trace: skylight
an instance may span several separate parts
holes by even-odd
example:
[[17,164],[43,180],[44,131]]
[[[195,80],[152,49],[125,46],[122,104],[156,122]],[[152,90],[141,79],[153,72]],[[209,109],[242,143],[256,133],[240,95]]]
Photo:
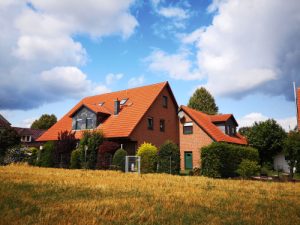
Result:
[[123,98],[120,102],[120,105],[123,105],[127,102],[128,98],[124,99]]
[[105,102],[101,102],[97,105],[102,106],[103,106]]

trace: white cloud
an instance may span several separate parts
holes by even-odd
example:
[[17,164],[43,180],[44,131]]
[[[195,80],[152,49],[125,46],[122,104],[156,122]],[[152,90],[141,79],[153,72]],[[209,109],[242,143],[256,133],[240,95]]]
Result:
[[215,14],[211,25],[207,27],[201,27],[182,39],[183,44],[194,43],[198,49],[197,56],[198,67],[202,74],[205,74],[207,81],[206,87],[214,94],[225,96],[240,97],[252,92],[260,92],[272,95],[279,95],[283,94],[287,97],[291,99],[293,93],[291,82],[295,81],[300,85],[300,78],[299,74],[300,68],[300,1],[296,0],[291,0],[288,4],[283,1],[268,0],[264,1],[258,0],[248,1],[230,0],[222,1],[216,0],[208,9],[209,12],[214,12]]
[[[239,119],[238,118],[239,127],[247,127],[251,126],[256,122],[266,121],[266,120],[270,119],[270,118],[260,113],[254,112],[249,114],[248,114]],[[296,118],[297,117],[290,117],[286,118],[275,118],[275,119],[287,132],[294,129],[297,123]]]
[[106,84],[109,85],[110,85],[119,80],[123,78],[124,75],[122,73],[112,74],[114,73],[109,73],[108,75],[107,73],[105,80],[106,80]]
[[130,12],[130,8],[134,1],[130,0],[121,1],[117,0],[88,0],[84,2],[71,0],[61,1],[49,1],[37,0],[21,1],[8,0],[0,2],[0,81],[0,109],[28,109],[40,106],[45,103],[53,102],[68,98],[77,98],[82,95],[109,90],[105,85],[94,83],[77,67],[85,64],[88,57],[85,49],[73,36],[86,35],[96,39],[109,35],[119,35],[126,39],[132,35],[138,23]]
[[145,81],[145,79],[143,75],[142,75],[138,77],[132,77],[128,82],[128,86],[130,87],[134,87],[142,85]]
[[160,50],[155,50],[144,60],[149,63],[149,69],[156,72],[162,72],[168,74],[171,78],[176,79],[191,80],[200,79],[202,78],[202,74],[196,69],[194,69],[193,65],[189,59],[188,61],[188,53],[183,51],[177,54],[168,54]]
[[163,7],[158,10],[158,14],[167,18],[175,18],[180,20],[189,18],[190,16],[187,11],[181,8],[177,7]]
[[39,118],[28,118],[23,120],[22,120],[19,126],[19,127],[26,128],[30,128],[33,122],[37,119]]

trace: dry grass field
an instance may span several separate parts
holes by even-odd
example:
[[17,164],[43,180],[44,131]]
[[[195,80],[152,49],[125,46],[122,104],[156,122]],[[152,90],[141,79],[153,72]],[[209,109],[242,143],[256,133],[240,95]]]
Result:
[[289,224],[293,225],[300,224],[300,183],[279,183],[232,180],[218,180],[201,177],[187,177],[156,174],[151,174],[139,176],[135,174],[127,174],[111,171],[96,171],[74,170],[54,169],[31,167],[24,165],[12,165],[0,168],[0,224],[108,224]]

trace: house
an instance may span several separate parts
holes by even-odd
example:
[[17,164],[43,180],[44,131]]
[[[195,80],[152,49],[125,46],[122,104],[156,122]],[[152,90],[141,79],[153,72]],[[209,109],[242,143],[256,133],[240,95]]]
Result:
[[298,88],[297,91],[296,99],[297,109],[297,128],[299,132],[300,130],[300,88]]
[[16,131],[17,132],[21,139],[21,143],[23,146],[30,147],[38,147],[42,144],[36,140],[45,132],[45,130],[35,129],[27,128],[13,127]]
[[4,131],[6,129],[11,127],[11,125],[0,113],[0,132]]
[[190,108],[182,105],[179,109],[178,115],[180,120],[179,125],[179,138],[180,144],[181,166],[181,170],[188,170],[192,169],[201,165],[200,158],[200,150],[201,148],[210,144],[213,142],[223,142],[242,145],[247,145],[247,140],[242,136],[236,132],[236,128],[239,126],[233,115],[231,114],[208,115],[204,113]]
[[178,119],[177,114],[178,106],[172,91],[168,82],[165,82],[156,84],[104,94],[87,97],[83,99],[76,105],[53,126],[38,138],[38,141],[58,140],[58,132],[67,130],[75,132],[75,138],[80,139],[84,130],[102,130],[106,138],[117,143],[122,144],[124,149],[130,154],[135,154],[138,147],[145,142],[150,142],[158,147],[168,139],[179,145]]

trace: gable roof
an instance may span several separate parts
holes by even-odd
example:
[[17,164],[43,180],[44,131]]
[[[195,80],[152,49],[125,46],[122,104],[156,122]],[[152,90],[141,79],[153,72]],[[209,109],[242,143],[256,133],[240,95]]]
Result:
[[212,122],[217,123],[221,122],[225,122],[229,120],[230,119],[234,122],[237,127],[238,125],[238,124],[233,115],[231,114],[219,114],[217,115],[209,115],[210,118]]
[[[236,136],[231,136],[224,134],[213,122],[218,117],[214,116],[208,115],[204,113],[190,108],[185,106],[181,106],[179,110],[182,110],[199,126],[214,140],[218,142],[225,142],[237,144],[246,145],[248,140],[239,134],[234,135]],[[234,116],[231,114],[226,114],[229,115]],[[226,118],[226,116],[223,117]]]
[[[178,107],[175,99],[168,82],[163,82],[155,84],[136,88],[134,88],[115,92],[92,96],[84,98],[63,117],[39,138],[38,141],[57,140],[58,133],[65,130],[72,131],[72,115],[84,105],[95,112],[105,112],[110,115],[105,121],[96,128],[102,130],[107,138],[122,137],[129,137],[132,132],[147,111],[164,88],[168,88],[168,89],[177,108]],[[127,98],[128,98],[127,102],[122,106],[118,115],[113,115],[114,109],[114,100],[117,99],[121,100]],[[75,136],[77,138],[81,138],[82,131],[76,131]],[[103,106],[99,106],[99,102],[104,103]]]
[[11,125],[0,113],[0,127],[9,127]]

